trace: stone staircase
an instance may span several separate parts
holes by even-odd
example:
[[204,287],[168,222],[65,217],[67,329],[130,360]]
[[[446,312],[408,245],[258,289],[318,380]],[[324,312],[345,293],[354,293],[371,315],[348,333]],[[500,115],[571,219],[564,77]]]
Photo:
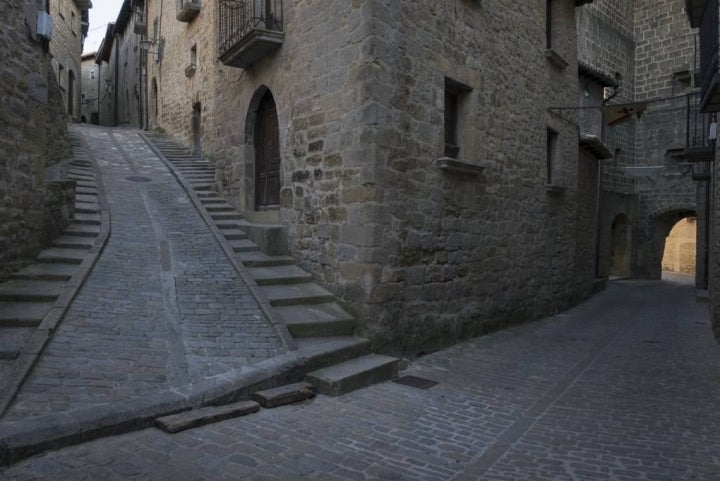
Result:
[[214,167],[211,163],[195,156],[187,149],[157,134],[144,134],[153,149],[161,154],[186,188],[199,210],[205,210],[242,265],[252,277],[264,296],[285,325],[301,353],[319,361],[307,369],[318,369],[307,374],[306,379],[314,385],[321,394],[338,395],[371,384],[397,377],[398,359],[370,353],[369,340],[353,336],[354,320],[336,301],[333,294],[313,281],[312,275],[295,265],[294,259],[286,254],[285,230],[283,226],[249,223],[217,190]]
[[[58,301],[69,301],[71,291],[75,289],[68,282],[77,272],[100,232],[101,221],[96,178],[94,168],[90,162],[81,158],[70,162],[68,178],[76,181],[75,214],[74,219],[61,235],[52,241],[50,246],[39,253],[34,263],[11,275],[8,281],[0,284],[0,386],[7,390],[8,377],[13,371],[14,364],[25,350],[38,329],[53,329],[50,322],[43,326],[50,311],[57,307]],[[34,353],[36,346],[29,349]]]

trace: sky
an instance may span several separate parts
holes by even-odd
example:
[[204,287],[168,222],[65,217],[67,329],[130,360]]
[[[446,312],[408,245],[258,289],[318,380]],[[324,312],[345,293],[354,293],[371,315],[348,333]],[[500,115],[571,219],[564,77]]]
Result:
[[89,53],[97,51],[103,39],[106,32],[106,27],[107,23],[116,21],[123,0],[93,0],[93,7],[89,11],[90,22],[88,35],[84,45],[84,53]]

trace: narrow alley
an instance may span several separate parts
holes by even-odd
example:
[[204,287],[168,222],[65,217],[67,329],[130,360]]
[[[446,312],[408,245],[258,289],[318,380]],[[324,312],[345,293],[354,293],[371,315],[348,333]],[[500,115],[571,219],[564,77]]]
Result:
[[[400,376],[412,375],[438,383],[425,389],[388,381],[338,397],[319,396],[311,400],[173,434],[153,428],[94,440],[22,460],[0,473],[3,479],[289,480],[294,479],[343,480],[355,479],[402,480],[714,480],[720,476],[720,422],[715,414],[720,388],[715,378],[720,366],[720,353],[711,334],[706,304],[696,303],[691,276],[669,275],[662,281],[615,281],[603,292],[565,313],[472,340],[409,362]],[[168,169],[134,129],[73,128],[98,161],[112,221],[111,237],[96,266],[2,423],[11,430],[38,416],[142,398],[283,353],[282,344],[230,266],[201,217]],[[203,320],[224,318],[218,326]]]

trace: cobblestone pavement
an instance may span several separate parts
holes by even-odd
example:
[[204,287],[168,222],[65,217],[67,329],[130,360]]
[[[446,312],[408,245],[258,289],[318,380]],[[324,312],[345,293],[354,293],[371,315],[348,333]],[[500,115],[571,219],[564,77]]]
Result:
[[272,480],[544,480],[618,480],[623,481],[720,480],[720,416],[716,415],[720,392],[720,348],[711,335],[706,304],[696,304],[692,284],[681,278],[667,281],[623,281],[611,283],[608,290],[566,313],[474,340],[419,359],[404,372],[440,382],[426,391],[390,382],[334,398],[325,397],[171,435],[154,429],[98,440],[28,459],[0,474],[5,479],[20,480]]
[[[74,126],[74,134],[83,137],[100,168],[111,215],[111,236],[98,262],[5,418],[11,420],[125,399],[177,386],[271,357],[283,351],[280,341],[205,224],[174,177],[134,130]],[[129,180],[142,176],[146,181]]]

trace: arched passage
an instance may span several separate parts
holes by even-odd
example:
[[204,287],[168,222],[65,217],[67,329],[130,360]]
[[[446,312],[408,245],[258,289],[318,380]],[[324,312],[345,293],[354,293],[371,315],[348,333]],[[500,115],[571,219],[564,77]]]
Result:
[[696,211],[689,209],[679,209],[664,212],[652,218],[650,226],[652,238],[650,242],[646,242],[643,248],[645,254],[643,258],[643,262],[640,268],[644,277],[651,279],[658,279],[662,278],[663,260],[666,246],[666,242],[674,226],[680,221],[686,218],[696,218]]
[[610,276],[627,277],[631,275],[631,251],[632,241],[631,226],[628,217],[623,214],[618,214],[613,221],[611,227],[611,265]]
[[697,223],[695,217],[687,217],[678,221],[672,228],[666,238],[662,262],[662,271],[667,272],[695,275],[696,271],[697,233]]

